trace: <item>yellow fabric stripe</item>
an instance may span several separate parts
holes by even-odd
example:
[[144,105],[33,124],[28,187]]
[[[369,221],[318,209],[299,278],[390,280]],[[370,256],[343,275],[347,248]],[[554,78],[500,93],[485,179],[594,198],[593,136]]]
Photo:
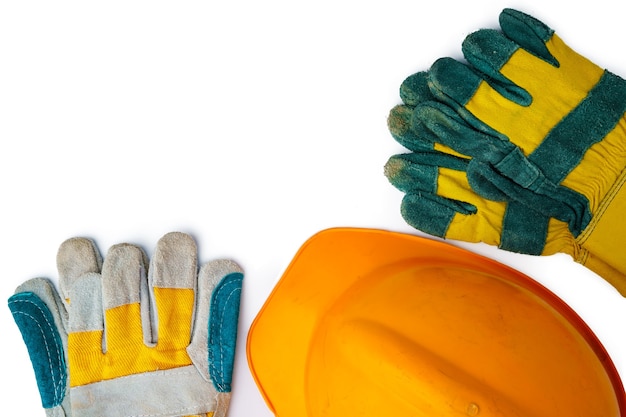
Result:
[[159,319],[159,341],[154,347],[144,345],[141,322],[140,307],[138,303],[123,305],[105,311],[107,353],[102,353],[102,331],[70,333],[68,340],[68,355],[70,374],[70,383],[72,387],[134,374],[174,368],[190,365],[191,361],[185,349],[190,341],[191,324],[194,305],[194,293],[192,289],[179,289],[155,288],[155,297]]
[[581,101],[601,78],[603,70],[565,45],[558,36],[555,35],[545,44],[561,65],[557,68],[522,49],[517,50],[501,70],[502,74],[531,94],[533,100],[530,106],[524,107],[505,98],[483,81],[466,106],[468,110],[489,126],[506,135],[528,155],[539,145],[550,130]]
[[446,234],[446,238],[472,242],[482,241],[491,245],[499,245],[502,227],[502,221],[506,207],[505,203],[492,201],[479,198],[470,187],[465,173],[445,168],[440,168],[438,178],[438,194],[444,197],[464,201],[475,205],[478,210],[478,215],[469,215],[456,214],[451,223]]
[[110,309],[105,311],[106,343],[107,350],[113,352],[126,350],[128,346],[138,346],[143,344],[143,334],[140,309],[139,303],[125,305]]
[[194,291],[191,289],[154,288],[158,318],[158,331],[159,339],[158,344],[159,348],[171,350],[176,349],[184,349],[189,345],[191,337],[191,330],[194,305]]

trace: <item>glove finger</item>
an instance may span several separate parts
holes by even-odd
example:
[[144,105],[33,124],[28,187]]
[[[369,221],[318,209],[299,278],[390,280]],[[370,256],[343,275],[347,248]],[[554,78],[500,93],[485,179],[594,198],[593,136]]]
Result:
[[165,349],[179,350],[184,349],[189,345],[191,337],[192,319],[194,313],[195,293],[197,282],[197,247],[192,237],[183,233],[173,232],[165,235],[159,240],[150,264],[149,279],[149,284],[154,295],[154,304],[156,308],[158,347]]
[[[521,106],[527,106],[533,100],[527,92],[503,76],[491,70],[491,76],[481,74],[478,69],[460,62],[452,58],[445,57],[438,60],[432,65],[429,71],[430,88],[435,97],[457,109],[465,107],[481,87],[481,95],[485,97],[485,102],[501,107],[505,110],[512,111]],[[489,65],[483,65],[484,69],[488,69]]]
[[440,166],[438,170],[435,184],[436,192],[414,190],[405,196],[401,205],[401,213],[405,220],[412,226],[427,233],[446,238],[470,242],[483,242],[493,245],[500,244],[507,203],[489,200],[476,193],[469,185],[466,171]]
[[[464,215],[471,215],[477,212],[476,206],[468,202],[459,200],[455,196],[462,194],[453,185],[460,185],[452,178],[460,175],[464,176],[468,161],[462,158],[437,151],[396,155],[390,158],[385,167],[385,175],[395,187],[406,193],[401,205],[401,213],[403,217],[409,224],[417,229],[436,236],[444,237],[452,220],[457,214]],[[438,194],[442,187],[448,192],[447,197]]]
[[68,371],[65,353],[67,349],[67,314],[63,302],[49,279],[37,278],[28,281],[18,287],[15,293],[8,301],[8,305],[25,342],[33,367],[43,407],[47,409],[61,405],[67,393],[68,387]]
[[477,72],[470,67],[452,58],[444,57],[435,61],[429,70],[430,87],[433,94],[438,99],[454,106],[454,107],[463,106],[471,99],[478,87],[484,80]]
[[468,211],[469,205],[464,202],[439,196],[435,194],[425,193],[410,193],[405,195],[401,204],[401,212],[402,216],[408,224],[417,229],[429,234],[440,237],[446,237],[450,225],[457,213],[468,214],[474,214]]
[[[70,313],[69,324],[69,330],[71,341],[72,349],[83,350],[89,349],[95,352],[104,350],[102,343],[102,339],[104,328],[104,313],[102,301],[102,290],[101,275],[94,273],[89,273],[73,280],[73,286],[67,291],[71,301],[69,308]],[[82,342],[78,344],[75,344],[77,332],[93,332],[91,342],[87,343]]]
[[[489,75],[482,74],[478,69],[450,58],[440,58],[431,67],[429,77],[431,90],[437,98],[451,105],[455,108],[466,106],[480,88],[487,90],[481,94],[487,95],[488,102],[495,103],[500,106],[528,106],[532,101],[530,94],[499,73],[491,70]],[[483,69],[488,70],[490,66],[482,63]]]
[[390,158],[386,164],[384,170],[386,176],[392,185],[401,191],[407,193],[421,191],[435,193],[437,189],[437,181],[440,167],[448,168],[459,171],[464,171],[467,169],[468,161],[467,159],[437,151],[426,151],[418,153],[412,153],[395,155]]
[[402,82],[400,89],[400,97],[405,105],[414,106],[425,101],[430,101],[435,99],[430,89],[428,79],[428,71],[422,71],[409,76]]
[[512,40],[534,55],[543,59],[555,66],[559,65],[558,61],[548,50],[546,43],[553,35],[554,31],[542,22],[533,17],[519,11],[512,9],[504,9],[501,13],[499,19],[501,28],[505,35]]
[[69,292],[75,280],[86,274],[93,273],[99,273],[102,265],[102,258],[94,242],[88,239],[76,237],[78,238],[71,238],[62,243],[57,253],[57,267],[59,274],[59,285],[62,295],[66,301],[70,299]]
[[532,102],[532,97],[526,90],[503,75],[500,71],[502,67],[506,64],[514,53],[519,49],[519,45],[512,41],[499,31],[488,29],[482,29],[467,36],[462,45],[462,50],[465,57],[470,64],[484,75],[484,78],[494,90],[509,100],[522,106],[529,106]]
[[142,323],[142,314],[144,323],[148,321],[146,317],[147,309],[141,295],[145,292],[146,283],[146,257],[143,251],[139,247],[129,244],[117,244],[110,248],[104,260],[102,271],[102,300],[105,313],[106,339],[106,351],[122,351],[125,346],[141,346],[144,342],[144,329],[149,326]]
[[[455,152],[467,155],[472,155],[478,152],[483,153],[479,146],[489,144],[484,141],[492,139],[485,137],[469,125],[456,111],[442,103],[434,101],[422,103],[415,107],[400,105],[393,108],[390,112],[388,119],[389,130],[396,141],[406,148],[415,152],[419,152],[432,150],[438,143],[446,145]],[[505,137],[476,121],[476,123],[492,136],[503,142],[508,141]]]
[[[439,102],[428,102],[415,107],[412,113],[411,124],[412,134],[419,139],[442,144],[463,155],[475,157],[497,163],[512,150],[515,146],[509,142],[507,137],[501,134],[476,120],[471,124],[467,121],[471,114],[464,118],[449,106]],[[477,130],[476,126],[482,129]]]
[[243,270],[239,265],[230,260],[223,259],[210,262],[202,266],[199,273],[198,282],[198,297],[192,341],[187,350],[194,363],[206,380],[210,380],[219,392],[230,392],[237,335],[240,299],[243,276]]
[[507,137],[485,125],[466,112],[463,118],[458,112],[443,103],[434,101],[428,101],[412,107],[402,105],[394,107],[391,111],[388,120],[389,128],[394,138],[401,144],[408,149],[418,153],[432,150],[438,143],[447,146],[452,153],[456,152],[463,156],[478,156],[482,159],[496,163],[500,161],[516,147],[508,141]]
[[72,280],[72,286],[68,290],[68,297],[71,301],[69,305],[69,316],[68,355],[71,374],[70,382],[73,387],[100,380],[102,376],[99,366],[94,366],[93,359],[100,358],[106,349],[104,335],[104,314],[102,296],[102,284],[100,274],[91,272]]
[[464,56],[470,64],[483,73],[488,76],[497,76],[502,67],[520,46],[508,38],[501,32],[491,29],[481,29],[467,36],[462,44],[462,49]]
[[414,108],[404,105],[394,106],[390,112],[387,122],[389,130],[393,138],[400,144],[409,150],[416,151],[427,150],[432,149],[435,138],[428,137],[426,136],[422,137],[415,135],[411,129],[411,121]]

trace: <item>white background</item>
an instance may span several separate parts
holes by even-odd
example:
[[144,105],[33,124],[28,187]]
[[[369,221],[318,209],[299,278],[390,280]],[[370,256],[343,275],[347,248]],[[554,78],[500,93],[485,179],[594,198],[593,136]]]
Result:
[[[386,119],[389,109],[399,103],[398,88],[403,79],[444,55],[459,57],[461,40],[470,32],[481,27],[496,27],[498,12],[505,6],[519,8],[550,24],[571,47],[619,75],[626,75],[624,48],[626,29],[618,2],[598,0],[574,6],[560,1],[367,1],[320,0],[316,1],[106,1],[30,1],[0,2],[0,296],[6,300],[20,282],[39,275],[56,279],[55,255],[59,244],[72,235],[94,238],[103,252],[122,240],[142,245],[150,255],[158,238],[172,229],[191,233],[198,240],[200,260],[227,257],[237,260],[246,270],[231,417],[271,416],[250,375],[245,356],[245,339],[251,322],[299,246],[315,232],[334,226],[370,227],[420,234],[406,225],[398,213],[401,196],[384,178],[383,166],[389,156],[404,150],[387,134]],[[506,253],[485,245],[450,242],[501,261],[533,277],[559,295],[582,316],[607,348],[622,376],[626,378],[626,300],[600,278],[563,255],[541,258]],[[43,416],[29,358],[7,307],[0,309],[0,380],[3,415]]]

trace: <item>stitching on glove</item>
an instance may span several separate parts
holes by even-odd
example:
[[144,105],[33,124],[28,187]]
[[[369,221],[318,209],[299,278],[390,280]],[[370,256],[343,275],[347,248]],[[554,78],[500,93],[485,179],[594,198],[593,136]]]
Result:
[[591,235],[597,225],[606,211],[623,187],[626,182],[626,168],[620,175],[618,179],[606,196],[600,204],[597,211],[589,225],[576,240],[577,243],[581,245],[585,243]]
[[[193,412],[193,410],[197,408],[197,405],[192,407],[187,407],[177,410],[171,410],[164,413],[152,414],[146,414],[130,415],[126,417],[152,417],[167,416],[171,416],[173,412],[174,413],[179,416],[181,412],[182,413]],[[205,405],[205,407],[209,407],[209,405]]]
[[[210,365],[211,369],[215,371],[220,377],[220,381],[216,383],[220,390],[224,390],[228,388],[229,383],[223,383],[222,381],[224,377],[224,349],[219,349],[220,353],[220,366],[218,369],[215,365],[215,361],[210,361]],[[225,316],[224,312],[228,309],[229,303],[234,293],[239,292],[241,287],[235,286],[235,288],[231,289],[226,298],[226,301],[223,303],[222,310],[220,317],[224,318]],[[220,292],[224,290],[228,286],[220,286],[216,293],[216,299],[219,299]],[[219,326],[219,331],[220,335],[224,324],[224,320],[221,320]]]
[[168,376],[185,375],[190,375],[196,373],[195,369],[191,370],[186,370],[186,368],[178,369],[175,368],[173,369],[157,371],[152,371],[147,373],[133,374],[120,377],[114,379],[122,380],[127,379],[134,379],[151,378],[159,374],[163,374]]
[[[63,381],[56,381],[55,374],[53,367],[53,361],[55,360],[49,347],[48,339],[46,337],[46,333],[41,325],[45,323],[50,330],[54,332],[56,328],[49,322],[40,306],[30,300],[10,300],[9,305],[20,303],[24,303],[32,305],[40,311],[44,322],[40,322],[37,317],[19,310],[12,310],[13,316],[20,315],[32,320],[38,327],[43,339],[45,348],[47,354],[50,373],[50,377],[52,378],[52,384],[54,388],[54,401],[56,404],[60,403],[61,398]],[[57,350],[56,360],[58,367],[62,369],[63,362]]]

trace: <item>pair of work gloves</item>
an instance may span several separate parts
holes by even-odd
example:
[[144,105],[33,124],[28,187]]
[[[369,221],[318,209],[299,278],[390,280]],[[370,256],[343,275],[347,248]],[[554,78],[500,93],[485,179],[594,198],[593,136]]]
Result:
[[48,417],[175,417],[224,417],[229,405],[243,273],[240,267],[231,260],[214,260],[198,269],[196,242],[187,234],[175,232],[160,238],[150,262],[142,249],[130,243],[112,246],[103,260],[91,240],[73,237],[62,244],[57,255],[60,292],[49,280],[41,278],[31,279],[20,286],[9,300],[9,307],[25,341],[33,365],[42,402]]
[[594,64],[568,47],[548,26],[527,14],[506,8],[499,17],[501,30],[483,29],[468,35],[461,46],[466,63],[450,58],[440,58],[426,71],[411,75],[400,85],[402,103],[391,110],[388,123],[392,136],[410,152],[392,156],[385,166],[385,174],[393,185],[404,193],[400,211],[408,224],[426,233],[449,239],[490,244],[509,251],[534,255],[569,254],[575,260],[601,276],[626,297],[626,117],[626,81]]

